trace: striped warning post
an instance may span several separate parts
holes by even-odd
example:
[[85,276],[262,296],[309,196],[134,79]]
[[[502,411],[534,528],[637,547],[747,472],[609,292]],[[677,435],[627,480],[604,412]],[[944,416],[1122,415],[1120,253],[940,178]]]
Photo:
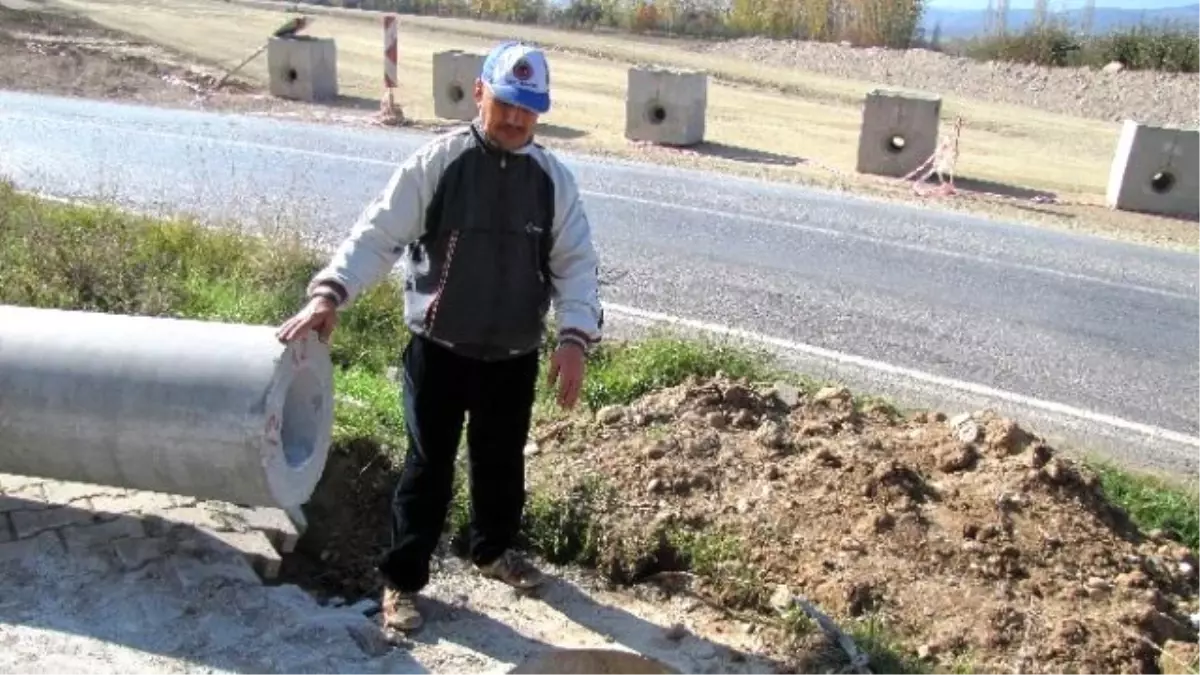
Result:
[[383,19],[384,31],[384,82],[387,89],[394,89],[397,85],[397,62],[398,24],[396,15],[385,15]]

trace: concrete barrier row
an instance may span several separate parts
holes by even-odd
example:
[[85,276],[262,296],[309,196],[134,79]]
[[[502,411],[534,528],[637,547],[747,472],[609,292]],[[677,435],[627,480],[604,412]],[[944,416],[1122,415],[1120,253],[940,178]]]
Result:
[[[1167,215],[1200,216],[1200,130],[1167,128],[1126,121],[1119,137],[1109,175],[1106,203],[1112,209]],[[903,93],[878,89],[865,94],[856,162],[858,173],[903,178],[922,167],[937,153],[942,102],[940,96]],[[649,66],[629,68],[626,93],[625,136],[629,140],[676,147],[694,146],[705,141],[708,77],[705,72]],[[336,47],[333,39],[303,37],[273,40],[267,49],[272,95],[312,102],[337,97]],[[436,117],[469,122],[477,113],[471,90],[485,56],[453,49],[433,54],[432,92]]]

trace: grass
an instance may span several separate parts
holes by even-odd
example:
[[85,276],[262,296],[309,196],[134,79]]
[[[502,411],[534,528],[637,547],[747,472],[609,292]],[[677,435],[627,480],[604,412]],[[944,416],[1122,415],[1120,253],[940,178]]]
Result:
[[[563,31],[546,27],[497,24],[480,21],[405,15],[400,23],[399,56],[402,85],[396,93],[409,119],[435,122],[431,98],[432,54],[446,49],[485,50],[501,38],[518,37],[552,47],[556,101],[542,135],[552,147],[859,191],[895,199],[915,200],[900,183],[854,173],[863,95],[875,85],[689,51],[669,41]],[[962,114],[967,121],[957,175],[1053,193],[1084,205],[1041,205],[1035,208],[969,195],[938,203],[948,208],[996,214],[1012,219],[1096,232],[1108,236],[1195,250],[1194,224],[1111,210],[1101,207],[1119,127],[1115,122],[1091,120],[950,96],[943,100],[943,120]],[[208,0],[57,0],[107,28],[123,31],[224,67],[235,65],[281,23],[280,5],[242,0],[225,4]],[[626,73],[629,64],[647,62],[707,70],[715,79],[708,84],[707,143],[690,152],[639,148],[624,140]],[[306,6],[303,10],[320,16],[311,33],[337,39],[339,86],[342,94],[374,109],[382,94],[379,19],[373,13]],[[266,59],[253,60],[242,72],[259,83],[267,81]],[[779,134],[778,129],[793,128],[797,120],[804,120],[804,134]]]
[[[162,220],[131,216],[110,208],[66,205],[23,195],[0,182],[0,303],[43,307],[253,323],[277,324],[295,309],[307,280],[322,258],[284,233],[259,238],[236,230],[212,229],[184,220]],[[614,580],[631,581],[662,569],[688,570],[713,582],[727,606],[764,613],[770,592],[745,554],[754,548],[730,533],[696,530],[685,525],[663,524],[649,539],[634,541],[605,528],[603,514],[614,509],[620,493],[601,479],[588,478],[559,493],[533,487],[522,530],[524,545],[551,561],[597,567]],[[398,281],[390,280],[367,292],[343,315],[332,346],[337,367],[334,447],[368,440],[394,460],[403,453],[404,422],[399,407],[399,386],[387,376],[405,337]],[[709,343],[657,337],[638,343],[605,346],[591,365],[582,404],[591,409],[628,403],[650,390],[719,371],[769,382],[781,375],[764,357]],[[1161,529],[1196,550],[1198,533],[1196,493],[1171,484],[1102,465],[1102,483],[1111,500],[1125,508],[1140,528]],[[867,621],[847,627],[877,662],[896,672],[918,672],[926,667],[898,648],[883,626]],[[448,530],[461,533],[467,522],[466,479],[460,470]],[[799,631],[812,629],[794,617],[776,618]],[[809,389],[815,384],[793,374],[795,384]],[[542,402],[551,395],[542,382]]]

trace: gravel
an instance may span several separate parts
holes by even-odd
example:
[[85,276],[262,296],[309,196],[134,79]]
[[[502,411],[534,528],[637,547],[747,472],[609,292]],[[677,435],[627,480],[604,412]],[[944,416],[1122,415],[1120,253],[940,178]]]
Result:
[[923,49],[893,50],[882,48],[856,48],[842,44],[750,38],[694,46],[695,51],[738,58],[752,62],[800,69],[820,74],[961,96],[984,101],[1032,107],[1038,110],[1117,122],[1129,118],[1152,124],[1196,127],[1200,122],[1196,101],[1200,75],[1143,71],[1104,72],[1088,68],[1055,68],[1007,62],[982,62]]

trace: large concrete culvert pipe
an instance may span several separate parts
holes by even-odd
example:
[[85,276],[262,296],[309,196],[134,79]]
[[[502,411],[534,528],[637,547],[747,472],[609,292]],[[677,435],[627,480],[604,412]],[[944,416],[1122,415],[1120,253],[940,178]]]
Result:
[[331,438],[334,406],[333,371],[328,349],[315,335],[287,346],[276,340],[273,327],[8,306],[0,306],[0,472],[186,495],[253,506],[288,507],[306,503],[323,472]]

